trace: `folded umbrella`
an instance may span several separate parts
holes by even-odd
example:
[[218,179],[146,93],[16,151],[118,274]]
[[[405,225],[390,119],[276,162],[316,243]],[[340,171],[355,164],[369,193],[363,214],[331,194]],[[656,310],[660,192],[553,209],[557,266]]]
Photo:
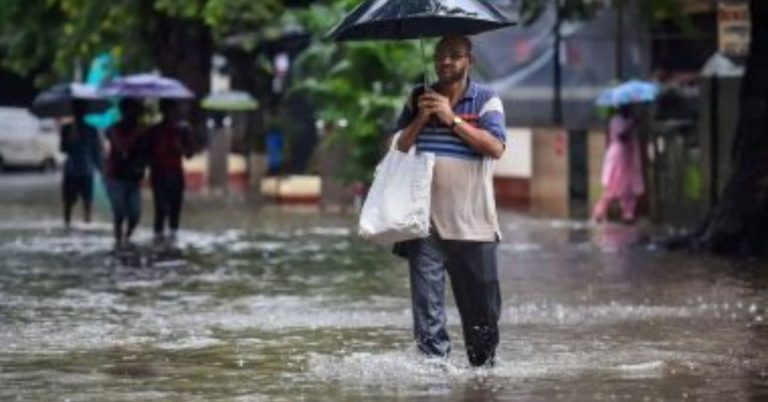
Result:
[[97,113],[102,112],[111,106],[108,100],[104,99],[94,87],[78,83],[61,83],[53,86],[43,91],[36,96],[30,107],[30,111],[38,117],[59,117],[72,115],[72,102],[76,100],[84,101],[87,113]]
[[153,74],[135,74],[112,79],[103,86],[99,92],[105,96],[112,97],[143,98],[148,99],[191,99],[195,97],[191,90],[190,90],[178,80]]

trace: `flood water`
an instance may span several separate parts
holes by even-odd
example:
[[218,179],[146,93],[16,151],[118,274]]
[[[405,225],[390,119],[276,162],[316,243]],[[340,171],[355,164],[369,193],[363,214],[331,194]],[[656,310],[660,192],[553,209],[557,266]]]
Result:
[[[450,296],[449,320],[454,351],[447,366],[421,360],[412,344],[408,277],[405,263],[382,248],[362,242],[354,237],[354,217],[251,207],[241,202],[192,202],[180,238],[181,260],[120,262],[111,257],[110,227],[104,222],[80,227],[68,234],[61,229],[56,200],[30,202],[13,195],[0,204],[0,401],[27,401],[589,401],[757,401],[768,400],[768,278],[764,263],[727,261],[633,245],[645,232],[626,226],[593,227],[580,222],[539,220],[508,212],[501,215],[504,238],[499,249],[503,304],[498,365],[491,369],[471,369],[465,360],[457,311]],[[149,244],[149,232],[139,231],[138,244]],[[145,201],[144,226],[152,217]]]

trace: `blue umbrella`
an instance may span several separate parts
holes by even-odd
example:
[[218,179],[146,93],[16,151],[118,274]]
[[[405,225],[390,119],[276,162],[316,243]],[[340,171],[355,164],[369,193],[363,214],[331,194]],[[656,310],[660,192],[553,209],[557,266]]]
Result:
[[597,106],[607,106],[614,107],[633,103],[652,102],[657,98],[660,92],[660,88],[658,84],[652,82],[636,80],[631,80],[609,89],[602,91],[596,100]]

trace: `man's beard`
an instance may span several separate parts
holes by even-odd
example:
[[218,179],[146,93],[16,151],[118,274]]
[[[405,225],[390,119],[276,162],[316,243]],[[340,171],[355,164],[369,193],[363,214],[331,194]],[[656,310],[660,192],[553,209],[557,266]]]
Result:
[[438,81],[442,84],[452,84],[458,82],[463,81],[467,75],[467,69],[461,69],[454,72],[450,72],[442,76],[438,73]]

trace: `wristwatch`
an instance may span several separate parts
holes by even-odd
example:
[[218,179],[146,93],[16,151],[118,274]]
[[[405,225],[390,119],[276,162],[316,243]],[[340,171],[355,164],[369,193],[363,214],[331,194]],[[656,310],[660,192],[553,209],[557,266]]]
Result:
[[450,128],[453,129],[462,124],[466,122],[458,116],[454,116],[451,123]]

